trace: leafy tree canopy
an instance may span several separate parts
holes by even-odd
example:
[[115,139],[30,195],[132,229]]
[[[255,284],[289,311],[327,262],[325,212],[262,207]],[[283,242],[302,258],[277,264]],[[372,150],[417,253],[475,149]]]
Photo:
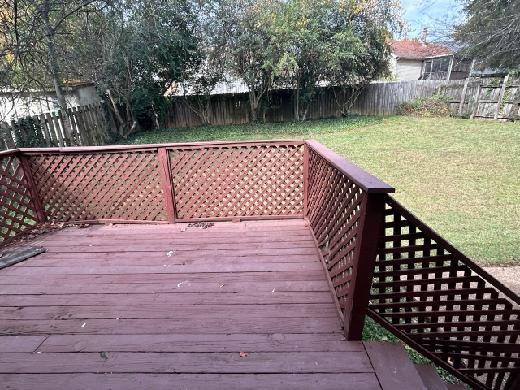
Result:
[[520,0],[467,0],[465,8],[468,18],[464,23],[457,27],[454,35],[459,44],[463,47],[462,52],[468,56],[481,59],[488,66],[500,68],[518,69],[520,65]]

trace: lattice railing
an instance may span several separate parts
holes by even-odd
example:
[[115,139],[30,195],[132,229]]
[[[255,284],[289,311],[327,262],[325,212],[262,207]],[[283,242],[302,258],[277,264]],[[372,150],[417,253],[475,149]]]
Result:
[[205,220],[226,220],[246,218],[303,218],[304,198],[303,159],[304,143],[293,141],[268,141],[264,142],[210,143],[65,148],[21,149],[3,153],[0,158],[2,191],[0,201],[2,216],[0,241],[18,234],[36,221],[46,222],[167,222]]
[[368,314],[416,349],[476,388],[501,389],[512,389],[520,371],[520,337],[519,297],[506,288],[420,221],[388,195],[385,202],[385,219],[378,251]]
[[115,221],[173,222],[177,221],[307,217],[321,255],[326,273],[344,324],[347,339],[360,339],[366,313],[407,343],[474,387],[486,389],[512,389],[519,385],[520,299],[412,215],[388,195],[392,188],[314,141],[301,142],[272,141],[268,142],[208,143],[47,149],[25,149],[0,153],[0,241],[5,241],[25,231],[38,222]]
[[308,210],[308,218],[326,267],[327,274],[335,293],[341,312],[346,308],[348,299],[351,293],[351,283],[356,249],[359,243],[364,202],[366,195],[362,188],[351,180],[348,176],[338,169],[317,152],[311,149],[309,153]]
[[[306,165],[305,169],[306,183],[306,215],[321,255],[325,270],[332,290],[335,294],[337,306],[344,321],[345,333],[349,339],[359,339],[361,335],[368,298],[369,282],[372,269],[370,265],[375,255],[375,246],[370,241],[374,228],[378,228],[378,218],[382,217],[380,198],[382,193],[392,192],[392,188],[314,141],[307,141],[306,146]],[[363,236],[369,238],[364,241]]]
[[275,143],[254,143],[223,145],[213,147],[201,146],[177,147],[169,151],[172,178],[175,195],[175,206],[178,220],[211,219],[235,217],[303,216],[303,142],[283,142]]
[[5,241],[25,231],[35,225],[37,221],[37,217],[34,205],[31,199],[31,191],[26,172],[23,168],[21,159],[19,155],[15,153],[5,153],[0,156],[0,242]]
[[134,220],[165,221],[163,195],[158,170],[157,150],[145,150],[145,151],[78,153],[56,153],[50,152],[32,153],[27,156],[32,175],[48,221],[58,222],[105,220],[115,220],[130,221]]

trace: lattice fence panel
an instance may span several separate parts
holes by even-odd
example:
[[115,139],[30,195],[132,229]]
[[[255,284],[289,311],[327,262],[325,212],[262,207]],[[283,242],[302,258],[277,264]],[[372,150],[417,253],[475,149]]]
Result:
[[349,298],[354,259],[359,241],[363,202],[366,197],[366,193],[346,175],[313,150],[309,148],[308,199],[308,207],[310,224],[325,262],[328,275],[335,290],[340,307],[344,309]]
[[170,151],[170,157],[177,219],[204,219],[228,217],[263,216],[294,216],[303,214],[303,145],[289,144],[256,144],[232,145],[198,148],[177,148]]
[[76,153],[70,154],[56,154],[44,153],[30,156],[29,160],[35,183],[49,221],[61,221],[104,220],[104,219],[161,221],[165,220],[164,202],[159,173],[157,150],[144,151]]
[[0,242],[15,236],[20,233],[36,224],[35,210],[31,200],[30,193],[26,178],[26,173],[21,166],[19,158],[13,155],[0,157]]
[[369,308],[372,316],[394,331],[408,337],[417,349],[446,363],[461,374],[465,375],[475,387],[502,389],[508,386],[508,380],[513,381],[520,371],[520,346],[518,338],[520,334],[519,298],[459,252],[391,198],[388,196],[383,239],[380,244],[372,288],[371,300]]

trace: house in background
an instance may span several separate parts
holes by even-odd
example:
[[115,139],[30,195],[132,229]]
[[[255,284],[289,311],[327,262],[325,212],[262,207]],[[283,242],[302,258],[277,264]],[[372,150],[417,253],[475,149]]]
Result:
[[[58,103],[55,90],[34,90],[23,92],[8,90],[0,90],[0,121],[10,122],[12,120],[28,116],[37,115],[48,112],[54,112],[58,110]],[[77,83],[68,83],[63,88],[68,107],[79,106],[83,106],[100,103],[101,99],[94,85],[88,82],[81,82]]]
[[469,74],[471,60],[458,58],[452,50],[444,46],[417,39],[394,40],[391,45],[392,53],[390,63],[390,68],[394,79],[398,81],[417,80],[461,80],[466,78]]

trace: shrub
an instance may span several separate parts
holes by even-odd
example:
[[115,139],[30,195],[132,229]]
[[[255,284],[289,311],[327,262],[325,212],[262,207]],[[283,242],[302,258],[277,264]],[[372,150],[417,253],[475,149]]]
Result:
[[398,113],[402,115],[408,115],[422,117],[450,116],[449,105],[449,100],[447,96],[438,93],[430,97],[420,98],[413,101],[401,104],[398,109]]

